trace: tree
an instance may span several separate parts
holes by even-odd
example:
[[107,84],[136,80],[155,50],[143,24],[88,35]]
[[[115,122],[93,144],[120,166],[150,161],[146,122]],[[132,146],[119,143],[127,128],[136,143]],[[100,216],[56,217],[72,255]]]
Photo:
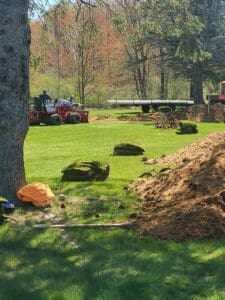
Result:
[[[191,82],[190,86],[191,90],[190,95],[195,100],[195,104],[199,104],[203,103],[203,65],[210,59],[211,55],[207,50],[206,52],[204,37],[203,38],[205,25],[199,18],[196,14],[197,13],[195,10],[195,15],[191,14],[189,7],[189,11],[184,12],[184,22],[179,38],[179,42],[176,54],[178,59],[181,59],[181,73],[185,75],[189,78]],[[183,64],[187,67],[182,69]]]
[[0,36],[1,40],[0,47],[0,171],[1,175],[0,182],[0,195],[13,200],[16,198],[16,191],[25,184],[25,178],[23,148],[24,141],[28,128],[28,111],[29,81],[28,70],[29,56],[30,34],[28,24],[28,0],[0,0]]
[[129,1],[117,0],[116,5],[113,11],[114,18],[113,19],[116,30],[119,32],[125,48],[127,57],[126,58],[127,66],[133,74],[137,94],[140,99],[148,99],[147,90],[147,80],[150,74],[147,67],[148,59],[149,47],[144,38],[145,36],[145,30],[146,14],[142,14],[141,7],[139,1],[135,0]]
[[225,14],[225,0],[190,0],[188,10],[184,11],[184,22],[180,32],[180,42],[177,51],[177,57],[181,59],[181,63],[187,67],[182,71],[191,82],[191,87],[192,95],[196,104],[200,104],[203,103],[203,82],[210,80],[215,82],[221,80],[224,74],[225,60]]
[[95,44],[95,48],[97,48],[99,65],[96,76],[97,83],[102,85],[117,89],[127,83],[132,81],[132,74],[124,71],[124,58],[126,54],[124,47],[119,34],[114,29],[110,12],[105,5],[99,5],[97,9],[95,9],[95,17],[96,23],[100,33],[99,38]]
[[170,0],[160,1],[142,0],[142,10],[146,11],[147,17],[146,27],[145,34],[145,39],[148,43],[155,51],[155,57],[154,61],[159,70],[160,82],[160,99],[164,99],[167,98],[167,82],[168,84],[167,75],[169,66],[168,66],[171,59],[174,55],[173,51],[171,51],[171,47],[174,33],[175,35],[177,24],[177,16],[179,15],[178,11],[181,4],[179,4],[175,1],[171,2]]
[[[188,13],[189,0],[166,0],[162,1],[152,0],[142,0],[142,9],[147,12],[148,18],[146,25],[145,39],[155,50],[155,63],[159,70],[160,84],[160,99],[165,99],[168,95],[167,90],[168,78],[171,73],[174,78],[180,76],[184,77],[182,70],[184,70],[185,66],[181,60],[177,52],[181,42],[185,22],[184,17],[184,12]],[[193,46],[189,44],[191,49]]]
[[86,97],[93,89],[93,87],[90,87],[94,80],[95,72],[98,67],[98,54],[96,50],[95,44],[98,37],[98,29],[95,20],[94,11],[92,6],[83,5],[83,1],[74,2],[70,1],[72,2],[66,6],[65,13],[63,28],[64,36],[63,41],[68,54],[72,57],[72,65],[73,69],[71,73],[75,75],[75,83],[78,95],[79,100],[85,107]]
[[224,74],[225,50],[225,17],[225,0],[173,0],[158,1],[154,0],[142,0],[142,5],[148,13],[149,18],[146,39],[159,50],[159,62],[161,77],[161,95],[165,94],[165,89],[164,84],[165,80],[165,70],[169,67],[173,72],[173,76],[181,76],[190,81],[190,93],[196,104],[203,103],[203,83],[209,80],[217,81],[221,80]]
[[47,32],[48,30],[48,36],[49,40],[47,42],[47,36],[44,38],[46,39],[43,43],[47,44],[51,52],[55,52],[52,56],[55,58],[54,59],[53,65],[56,66],[56,73],[57,81],[56,88],[57,98],[59,98],[61,93],[61,88],[62,66],[62,61],[61,63],[62,58],[61,58],[63,50],[63,34],[61,26],[62,26],[62,20],[64,16],[64,6],[63,2],[61,2],[56,5],[55,5],[44,14],[43,23],[44,21],[43,29],[44,27]]

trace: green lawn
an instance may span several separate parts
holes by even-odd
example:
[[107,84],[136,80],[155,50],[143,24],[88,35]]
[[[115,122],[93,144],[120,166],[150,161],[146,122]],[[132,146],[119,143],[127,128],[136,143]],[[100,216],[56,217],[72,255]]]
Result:
[[[21,299],[55,299],[59,300],[64,299],[86,300],[93,299],[163,299],[225,299],[225,239],[212,241],[180,243],[156,240],[150,237],[141,237],[131,230],[66,230],[70,240],[75,242],[74,248],[63,237],[59,230],[36,231],[31,228],[32,222],[25,225],[5,225],[0,227],[0,300]],[[146,122],[134,123],[114,121],[101,121],[88,124],[73,125],[66,125],[58,127],[31,127],[26,140],[25,151],[26,169],[28,182],[41,182],[48,183],[56,193],[64,193],[71,195],[97,198],[99,201],[87,203],[78,210],[70,206],[70,212],[65,212],[71,217],[63,221],[68,222],[72,220],[78,222],[106,222],[110,220],[118,220],[127,219],[134,210],[134,206],[138,201],[134,195],[130,195],[123,187],[137,179],[139,175],[150,168],[141,162],[141,157],[114,157],[110,155],[115,144],[124,141],[134,142],[143,146],[146,150],[146,155],[150,158],[158,157],[163,154],[170,153],[212,132],[219,130],[225,130],[225,124],[199,124],[199,133],[195,135],[184,136],[176,135],[174,130],[165,130],[155,129],[151,123]],[[111,170],[109,179],[104,182],[80,183],[60,184],[61,169],[76,159],[87,160],[103,160],[110,164]],[[125,206],[125,210],[118,208],[121,203]]]

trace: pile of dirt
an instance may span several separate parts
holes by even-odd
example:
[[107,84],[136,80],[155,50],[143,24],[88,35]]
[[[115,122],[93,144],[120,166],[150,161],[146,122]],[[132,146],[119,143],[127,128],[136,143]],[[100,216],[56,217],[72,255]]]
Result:
[[225,105],[223,105],[219,103],[211,105],[194,105],[188,109],[190,110],[187,111],[187,115],[186,119],[199,122],[214,122],[221,123],[225,122]]
[[161,128],[175,128],[177,127],[180,120],[188,120],[198,122],[210,122],[221,123],[225,122],[225,105],[218,103],[219,104],[209,105],[194,105],[189,108],[185,110],[167,112],[163,113],[155,113],[155,119],[156,127]]
[[157,121],[158,117],[158,112],[153,112],[148,114],[142,113],[137,113],[130,115],[121,115],[117,117],[118,120],[123,121],[150,121],[154,122]]
[[173,111],[169,112],[165,112],[167,113],[159,112],[157,115],[157,117],[155,121],[155,125],[157,128],[161,128],[166,129],[174,128],[174,129],[178,127],[180,119],[181,120],[185,120],[187,117],[185,112],[176,111]]
[[158,159],[151,159],[144,162],[147,164],[161,164],[176,165],[189,162],[193,160],[203,159],[213,155],[215,150],[215,148],[218,144],[222,144],[224,142],[225,138],[225,133],[223,132],[215,132],[203,138],[198,140],[198,141],[186,146],[186,147],[179,150],[176,153],[168,155],[162,155],[162,157]]
[[183,150],[184,159],[181,159],[182,151],[179,152],[177,160],[175,154],[173,161],[171,155],[168,161],[181,164],[175,169],[170,169],[160,173],[152,179],[142,179],[137,182],[130,185],[130,189],[134,191],[142,199],[141,209],[136,221],[138,229],[141,233],[148,233],[156,237],[164,239],[182,240],[212,238],[223,236],[225,235],[225,132],[218,132],[207,137],[188,147],[192,150],[193,158],[188,153],[187,148]]

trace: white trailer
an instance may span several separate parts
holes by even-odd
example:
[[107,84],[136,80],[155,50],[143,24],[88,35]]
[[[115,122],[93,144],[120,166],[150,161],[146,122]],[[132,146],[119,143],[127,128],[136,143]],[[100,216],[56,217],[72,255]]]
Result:
[[148,113],[151,106],[154,110],[159,110],[157,109],[161,106],[168,106],[175,110],[176,106],[181,106],[186,107],[190,106],[194,104],[194,101],[192,100],[183,100],[179,99],[173,100],[141,100],[135,99],[137,100],[107,100],[108,103],[113,105],[126,106],[141,106],[144,113]]

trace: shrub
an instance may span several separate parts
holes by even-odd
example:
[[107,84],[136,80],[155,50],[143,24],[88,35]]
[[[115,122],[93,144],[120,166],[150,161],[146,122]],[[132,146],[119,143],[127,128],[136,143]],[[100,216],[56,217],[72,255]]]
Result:
[[195,122],[184,121],[180,121],[179,123],[179,127],[177,129],[176,133],[179,134],[194,134],[198,132],[197,125]]

